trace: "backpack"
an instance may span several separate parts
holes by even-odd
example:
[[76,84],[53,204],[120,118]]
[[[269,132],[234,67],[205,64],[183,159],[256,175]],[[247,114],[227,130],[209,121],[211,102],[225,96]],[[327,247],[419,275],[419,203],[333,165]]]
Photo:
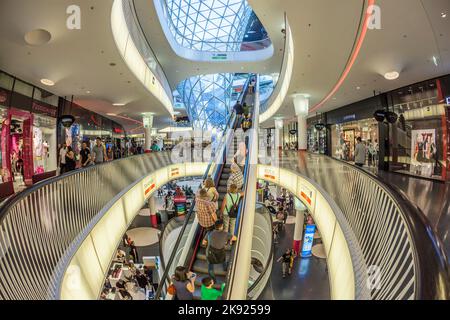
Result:
[[230,218],[237,218],[238,210],[238,206],[240,198],[240,195],[237,202],[235,203],[233,200],[232,194],[230,193],[227,194],[231,196],[230,197],[232,203],[232,207],[229,209],[228,214]]

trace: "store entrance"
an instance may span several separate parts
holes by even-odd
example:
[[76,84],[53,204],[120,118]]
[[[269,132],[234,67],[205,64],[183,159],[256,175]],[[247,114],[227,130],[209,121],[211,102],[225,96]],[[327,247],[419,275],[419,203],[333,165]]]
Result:
[[32,132],[33,115],[31,113],[14,109],[10,109],[7,116],[8,120],[3,123],[2,130],[2,136],[7,137],[6,142],[2,147],[3,161],[3,167],[7,170],[6,181],[13,183],[14,191],[17,192],[32,184],[33,168]]
[[344,160],[347,161],[354,161],[355,140],[355,130],[353,129],[351,130],[344,130],[344,140],[345,146],[343,146],[344,152]]

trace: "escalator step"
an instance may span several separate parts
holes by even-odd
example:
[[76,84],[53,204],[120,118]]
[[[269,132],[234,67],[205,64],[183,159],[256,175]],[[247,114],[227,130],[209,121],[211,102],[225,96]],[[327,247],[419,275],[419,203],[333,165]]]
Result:
[[222,173],[221,178],[221,180],[227,180],[229,178],[230,174],[228,173]]
[[[208,264],[206,261],[196,260],[194,263],[192,270],[196,273],[199,274],[208,274]],[[218,276],[225,276],[227,275],[227,271],[224,270],[222,265],[215,265],[215,274]]]
[[226,195],[227,191],[227,187],[225,186],[219,186],[217,190],[219,193],[225,193]]

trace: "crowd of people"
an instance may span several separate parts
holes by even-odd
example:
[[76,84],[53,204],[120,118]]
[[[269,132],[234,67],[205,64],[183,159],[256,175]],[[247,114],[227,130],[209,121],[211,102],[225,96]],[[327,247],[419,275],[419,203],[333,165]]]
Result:
[[[82,141],[81,149],[77,155],[73,148],[65,143],[59,146],[58,153],[59,172],[62,174],[75,170],[78,168],[84,168],[90,166],[125,157],[144,153],[144,148],[140,145],[133,144],[130,140],[127,143],[126,148],[115,148],[113,151],[113,147],[109,146],[107,148],[101,137],[96,137],[95,144],[91,149],[89,146],[90,145],[89,141]],[[151,152],[157,152],[161,150],[156,141],[153,141],[151,148]]]
[[[274,243],[278,244],[279,237],[285,226],[288,216],[294,214],[294,198],[292,194],[288,193],[286,189],[282,188],[280,194],[276,197],[273,196],[270,190],[268,182],[263,191],[263,200],[265,205],[274,217],[273,226],[272,225]],[[297,253],[291,248],[287,248],[279,259],[276,261],[282,263],[282,274],[283,278],[291,274],[293,266]]]

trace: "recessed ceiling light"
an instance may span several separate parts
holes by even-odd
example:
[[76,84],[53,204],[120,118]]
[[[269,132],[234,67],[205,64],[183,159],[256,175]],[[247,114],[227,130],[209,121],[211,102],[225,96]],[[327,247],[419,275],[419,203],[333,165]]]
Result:
[[52,80],[46,79],[41,79],[40,82],[45,85],[48,86],[54,86],[55,84]]
[[442,12],[441,15],[442,18],[446,18],[447,17],[447,13],[446,12]]
[[356,89],[359,90],[362,88],[358,86],[357,85]]
[[388,72],[384,75],[385,79],[390,80],[394,80],[398,79],[400,75],[399,72],[395,71],[390,71],[392,72]]
[[90,94],[92,92],[88,90],[88,91],[85,92],[88,94]]
[[125,104],[123,103],[114,103],[113,106],[125,106]]
[[436,56],[432,56],[434,57],[432,58],[433,60],[433,64],[434,62],[435,66],[438,66],[438,62]]
[[116,116],[116,114],[114,113],[107,113],[108,116]]

